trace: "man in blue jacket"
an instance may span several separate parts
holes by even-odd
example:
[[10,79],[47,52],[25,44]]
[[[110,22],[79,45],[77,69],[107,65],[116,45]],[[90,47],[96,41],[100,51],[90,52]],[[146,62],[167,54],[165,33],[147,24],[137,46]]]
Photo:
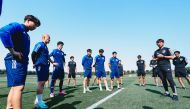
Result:
[[35,16],[31,15],[27,15],[24,19],[24,24],[20,24],[15,22],[13,23],[8,24],[8,25],[1,28],[0,31],[0,37],[3,44],[5,48],[7,48],[9,51],[4,60],[5,60],[5,64],[7,75],[7,79],[8,87],[10,87],[11,88],[9,93],[8,95],[7,104],[7,108],[10,109],[12,108],[17,109],[21,109],[22,107],[22,93],[24,89],[27,72],[28,63],[29,59],[28,57],[30,50],[30,38],[27,32],[34,30],[38,27],[40,26],[40,21]]

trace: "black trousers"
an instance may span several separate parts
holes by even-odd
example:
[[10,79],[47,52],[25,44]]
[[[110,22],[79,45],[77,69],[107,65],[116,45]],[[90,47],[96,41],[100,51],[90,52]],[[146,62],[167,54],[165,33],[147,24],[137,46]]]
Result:
[[158,66],[159,74],[160,79],[162,80],[163,86],[166,92],[167,90],[168,92],[168,85],[167,81],[168,81],[173,92],[173,93],[177,93],[176,86],[176,85],[173,79],[172,73],[171,66]]

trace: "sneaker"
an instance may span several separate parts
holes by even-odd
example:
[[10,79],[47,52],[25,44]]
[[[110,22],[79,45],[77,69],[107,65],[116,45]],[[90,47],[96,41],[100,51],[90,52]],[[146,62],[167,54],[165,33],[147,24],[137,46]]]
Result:
[[93,92],[89,89],[85,90],[88,92]]
[[186,87],[182,87],[182,89],[186,90],[187,88]]
[[86,92],[86,90],[83,90],[84,95]]
[[37,108],[46,109],[49,107],[43,102],[38,102],[36,105]]
[[178,101],[178,96],[177,95],[173,95],[172,100],[177,101]]
[[107,89],[106,90],[106,91],[110,91],[109,92],[113,90]]
[[66,95],[68,94],[64,91],[62,91],[58,93],[60,94],[58,95]]
[[164,96],[170,97],[170,93],[164,93]]
[[50,93],[49,97],[50,95],[50,98],[53,98],[55,96],[54,93]]

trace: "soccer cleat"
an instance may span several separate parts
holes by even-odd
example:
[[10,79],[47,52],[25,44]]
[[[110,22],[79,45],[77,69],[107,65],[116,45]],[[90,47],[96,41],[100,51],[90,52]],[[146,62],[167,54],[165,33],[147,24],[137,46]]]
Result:
[[49,97],[50,95],[50,98],[53,98],[55,96],[54,93],[50,93]]
[[178,101],[178,96],[177,95],[173,95],[172,100],[177,101]]
[[35,104],[37,108],[46,109],[49,107],[44,103],[46,102],[39,102]]
[[58,95],[66,95],[68,94],[64,91],[62,91],[58,93],[60,94]]

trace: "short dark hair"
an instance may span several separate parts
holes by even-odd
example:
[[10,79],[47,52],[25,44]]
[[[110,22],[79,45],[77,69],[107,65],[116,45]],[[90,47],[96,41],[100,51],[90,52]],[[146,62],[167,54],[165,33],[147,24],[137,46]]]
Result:
[[38,28],[41,24],[40,20],[36,17],[32,15],[26,15],[24,19],[24,21],[28,21],[26,20],[33,21],[37,26]]
[[74,56],[71,56],[70,59],[74,58]]
[[57,44],[58,45],[62,44],[63,45],[65,44],[61,41],[58,41]]
[[87,52],[92,52],[92,50],[91,49],[87,49]]
[[176,53],[180,54],[180,51],[175,51],[174,54]]
[[102,49],[100,49],[99,52],[102,53],[105,51]]
[[115,51],[111,53],[113,54],[111,55],[116,54],[118,53]]
[[164,44],[164,40],[162,39],[158,39],[156,42],[156,43],[163,42]]
[[139,55],[138,54],[137,58],[141,58],[143,56]]

